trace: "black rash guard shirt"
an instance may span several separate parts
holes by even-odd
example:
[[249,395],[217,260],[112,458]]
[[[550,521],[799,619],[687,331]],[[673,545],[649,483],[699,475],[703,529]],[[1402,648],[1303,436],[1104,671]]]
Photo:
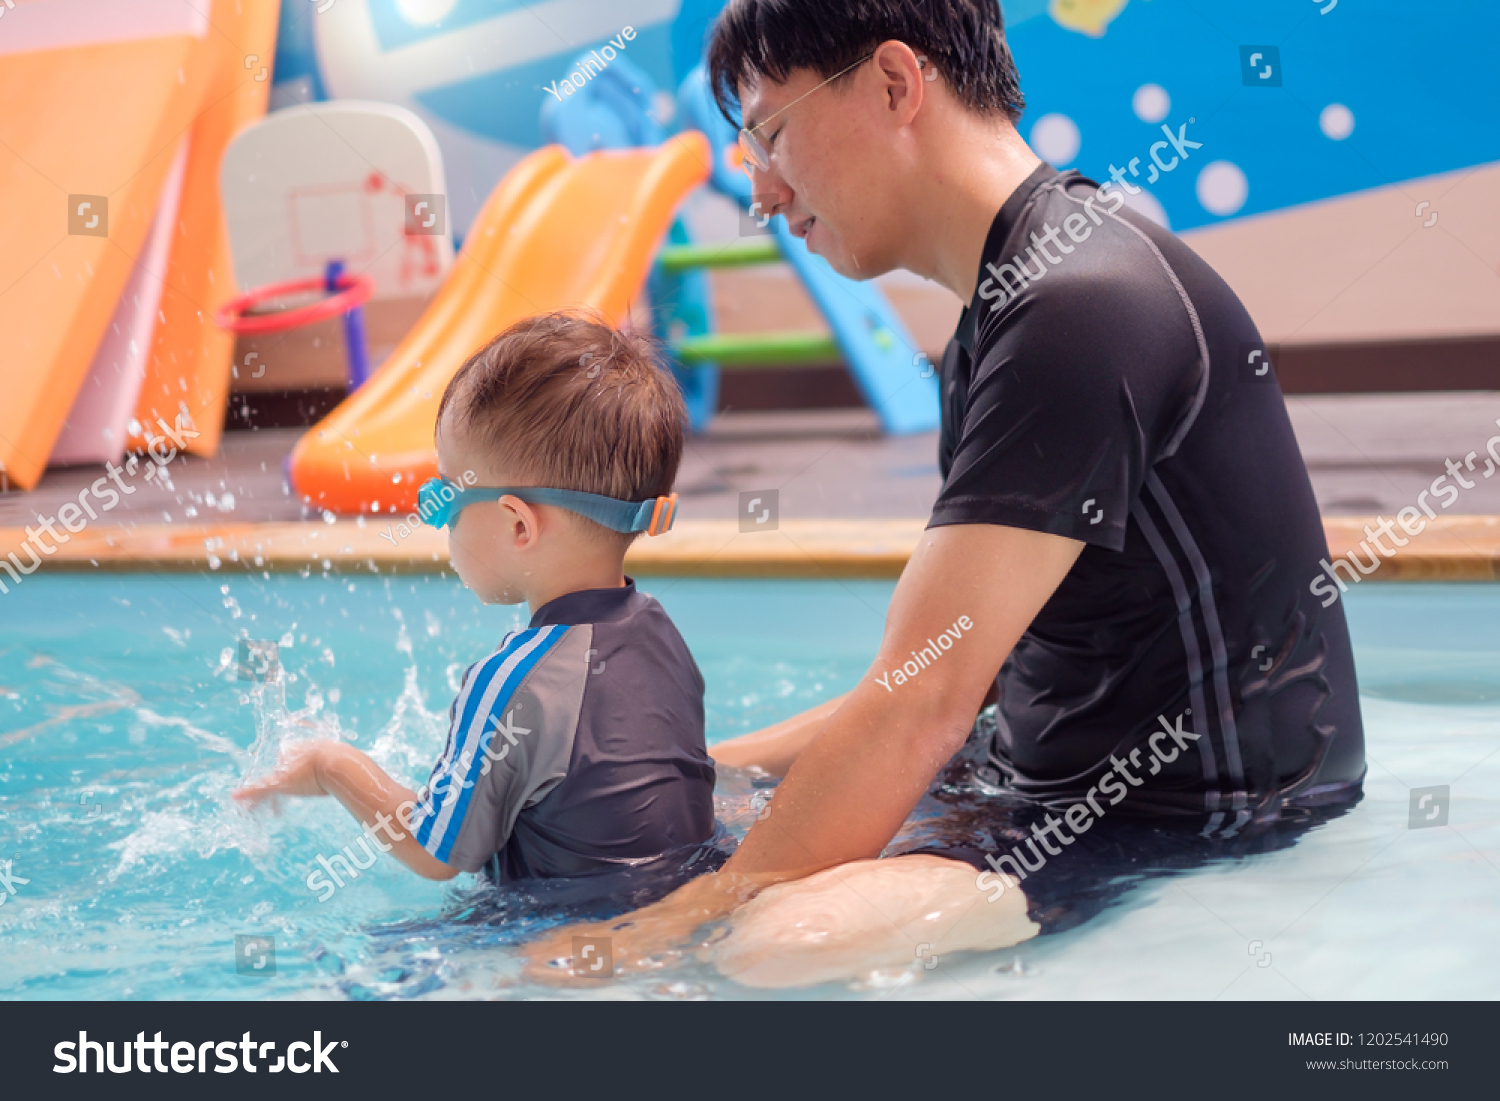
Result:
[[1281,806],[1357,799],[1364,772],[1363,734],[1351,647],[1341,602],[1323,603],[1314,587],[1328,552],[1320,515],[1275,375],[1253,321],[1225,282],[1176,236],[1125,208],[1119,191],[1042,164],[1006,201],[987,234],[976,293],[943,357],[940,468],[944,480],[929,526],[988,523],[1061,535],[1087,544],[997,674],[998,716],[989,759],[1007,787],[1055,807],[1103,796],[1124,813],[1208,815],[1207,832],[1277,817]]

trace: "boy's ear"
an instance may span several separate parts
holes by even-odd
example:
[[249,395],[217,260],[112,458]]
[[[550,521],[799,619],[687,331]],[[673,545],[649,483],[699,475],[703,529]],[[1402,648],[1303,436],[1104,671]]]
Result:
[[511,531],[512,540],[517,549],[523,549],[534,545],[540,533],[540,517],[533,506],[514,496],[506,495],[495,504],[502,510],[505,522]]

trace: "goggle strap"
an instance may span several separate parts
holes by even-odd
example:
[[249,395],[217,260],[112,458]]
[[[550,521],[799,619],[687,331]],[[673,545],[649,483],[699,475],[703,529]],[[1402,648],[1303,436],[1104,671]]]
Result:
[[654,505],[650,519],[645,529],[649,536],[658,536],[671,529],[675,518],[678,495],[674,492],[668,496],[655,498]]
[[541,487],[476,487],[471,489],[455,488],[455,497],[443,513],[445,518],[470,503],[497,500],[502,496],[511,495],[529,503],[549,505],[569,510],[621,533],[647,532],[652,535],[659,535],[671,529],[675,520],[677,493],[638,502],[631,502],[579,491]]

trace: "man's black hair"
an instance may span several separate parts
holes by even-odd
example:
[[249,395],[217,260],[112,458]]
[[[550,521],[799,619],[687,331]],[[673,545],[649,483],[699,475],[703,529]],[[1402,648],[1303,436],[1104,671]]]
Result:
[[716,102],[727,119],[739,126],[738,84],[751,78],[784,82],[795,69],[811,69],[825,79],[853,64],[885,40],[897,39],[927,58],[967,107],[983,114],[1001,112],[1014,124],[1026,107],[1015,65],[1007,44],[998,0],[731,0],[714,23],[707,56],[708,78]]

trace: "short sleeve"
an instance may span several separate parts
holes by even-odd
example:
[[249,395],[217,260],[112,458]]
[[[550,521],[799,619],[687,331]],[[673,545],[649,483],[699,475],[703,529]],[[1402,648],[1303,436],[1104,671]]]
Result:
[[962,424],[962,397],[968,381],[968,357],[956,334],[948,343],[939,364],[939,377],[941,400],[943,409],[940,427],[938,460],[940,474],[945,480],[950,472]]
[[945,437],[951,437],[944,480],[928,527],[986,522],[1054,534],[1122,551],[1129,513],[1164,437],[1195,390],[1200,358],[1179,299],[1133,283],[1056,280],[1060,272],[1053,272],[1048,286],[1012,302],[1002,315],[988,314],[979,321],[976,353],[961,400],[945,402]]
[[572,652],[588,645],[586,627],[579,638],[568,638],[579,629],[551,626],[510,635],[500,650],[470,669],[451,710],[450,729],[445,749],[417,797],[410,821],[417,841],[435,858],[469,872],[477,871],[509,841],[517,816],[566,776],[582,694],[583,656]]

